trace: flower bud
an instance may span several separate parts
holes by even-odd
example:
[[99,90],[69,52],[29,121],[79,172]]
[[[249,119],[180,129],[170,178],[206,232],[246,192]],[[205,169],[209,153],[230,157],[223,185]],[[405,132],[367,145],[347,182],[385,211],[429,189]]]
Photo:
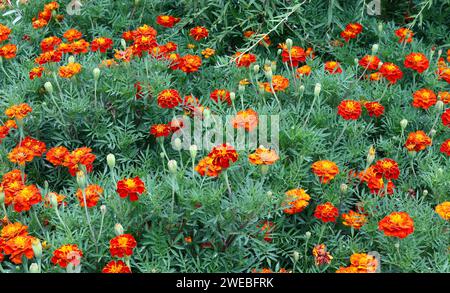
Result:
[[108,154],[106,158],[107,160],[107,165],[108,165],[110,169],[114,169],[116,164],[116,159],[114,154]]
[[39,265],[36,263],[32,263],[29,268],[29,273],[41,273],[41,271]]
[[203,111],[203,115],[205,119],[209,119],[211,116],[211,110],[207,109],[204,109]]
[[367,165],[371,165],[375,158],[376,152],[375,148],[372,146],[370,146],[367,156],[366,160],[367,164]]
[[314,90],[314,95],[316,98],[320,95],[321,89],[321,85],[320,83],[316,83]]
[[438,49],[438,54],[437,58],[438,60],[441,56],[443,51],[442,50],[441,48],[439,51]]
[[372,55],[376,55],[377,54],[379,49],[379,45],[377,44],[373,44],[372,47]]
[[431,60],[433,57],[435,53],[436,49],[434,46],[433,46],[430,51],[430,55],[429,59]]
[[243,93],[245,90],[245,85],[243,85],[239,84],[238,88],[239,92]]
[[86,177],[84,172],[82,171],[78,171],[76,174],[76,179],[79,186],[79,187],[83,189],[86,185]]
[[431,129],[429,135],[430,133],[430,137],[434,137],[437,132],[435,129]]
[[74,56],[70,56],[68,59],[69,64],[70,63],[74,63],[75,61],[75,57]]
[[311,232],[307,231],[305,234],[305,236],[308,240],[311,236]]
[[34,256],[36,259],[40,259],[42,256],[42,248],[41,241],[37,238],[32,241],[32,248],[34,255]]
[[233,101],[235,100],[236,96],[235,92],[230,92],[230,100]]
[[402,130],[405,130],[408,124],[408,120],[406,119],[402,119],[400,122],[400,123]]
[[256,75],[259,71],[260,69],[260,66],[257,64],[253,66],[253,70]]
[[272,197],[273,196],[273,192],[271,191],[267,191],[266,195],[267,193],[267,196]]
[[5,195],[3,191],[0,191],[0,205],[4,203],[5,199]]
[[444,106],[444,102],[441,100],[437,101],[437,102],[435,106],[437,111],[441,112],[443,110]]
[[165,157],[165,153],[164,152],[160,152],[160,157],[164,159]]
[[340,190],[342,193],[346,193],[348,190],[348,185],[344,183],[343,182],[340,186]]
[[443,170],[442,168],[439,168],[437,169],[438,175],[442,176],[444,171]]
[[173,147],[176,151],[180,151],[182,148],[182,144],[181,139],[177,137],[177,138],[174,139],[173,143]]
[[97,81],[99,79],[100,75],[100,69],[97,67],[93,69],[93,76],[95,81]]
[[300,96],[303,96],[305,90],[305,86],[303,85],[302,84],[299,88],[299,92]]
[[429,192],[428,191],[426,188],[424,191],[423,189],[423,195],[426,196],[427,196]]
[[298,261],[300,257],[300,253],[298,251],[294,251],[293,254],[294,261],[297,262]]
[[277,55],[281,55],[282,51],[282,49],[278,49],[277,54]]
[[116,223],[114,227],[115,234],[118,235],[116,236],[122,235],[124,234],[124,230],[122,225],[120,223]]
[[292,39],[288,38],[287,40],[286,38],[286,47],[289,52],[292,48],[293,44],[293,43]]
[[122,45],[123,50],[126,50],[127,48],[126,40],[122,39],[120,39],[121,47]]
[[271,61],[271,66],[272,72],[275,72],[277,68],[277,64],[274,60],[272,63]]
[[399,249],[400,245],[398,242],[394,244],[394,247],[397,249]]
[[190,154],[192,159],[195,159],[196,155],[197,155],[198,147],[195,145],[191,145],[189,148]]
[[100,208],[101,214],[104,215],[106,214],[107,210],[107,209],[106,205],[101,205]]
[[45,90],[51,95],[52,95],[53,91],[53,87],[51,83],[52,82],[46,82],[44,85]]
[[169,171],[173,174],[176,174],[177,172],[177,162],[175,160],[171,160],[169,161],[168,162],[168,167]]
[[53,208],[57,209],[58,205],[57,198],[55,194],[54,193],[50,193],[49,196],[49,200],[52,208]]
[[266,77],[269,81],[270,82],[272,81],[273,73],[272,74],[272,69],[269,67],[267,71],[265,73]]
[[265,164],[261,165],[261,171],[262,175],[264,175],[268,174],[269,170],[269,166],[267,165],[263,165]]
[[378,25],[378,30],[380,33],[383,32],[383,23],[380,22]]
[[355,66],[358,66],[359,62],[359,59],[358,58],[354,58],[354,62]]

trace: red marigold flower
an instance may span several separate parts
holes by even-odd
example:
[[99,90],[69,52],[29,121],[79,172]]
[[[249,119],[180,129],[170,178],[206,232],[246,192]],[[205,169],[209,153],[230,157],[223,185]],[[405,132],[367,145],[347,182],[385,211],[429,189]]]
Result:
[[10,128],[6,126],[2,125],[0,127],[0,144],[4,138],[9,134],[10,130]]
[[449,104],[450,102],[450,92],[444,91],[438,93],[438,98],[439,96],[440,100],[444,102],[444,104]]
[[265,233],[264,234],[264,241],[268,242],[272,242],[272,240],[271,233],[274,227],[274,223],[270,221],[264,221],[264,223],[260,228],[261,232]]
[[330,73],[331,74],[335,74],[342,73],[342,70],[340,66],[340,63],[336,61],[327,61],[325,64],[325,65],[324,69]]
[[77,259],[81,258],[83,255],[83,253],[76,244],[65,244],[67,245],[63,245],[54,251],[52,256],[51,261],[54,265],[58,265],[62,268],[66,268],[68,264],[74,261],[78,261]]
[[256,55],[249,53],[244,54],[241,52],[237,52],[234,56],[236,60],[236,65],[239,67],[249,67],[252,63],[256,62]]
[[392,63],[386,62],[385,64],[384,62],[379,71],[383,76],[393,84],[395,84],[397,81],[403,77],[403,73],[398,66]]
[[252,109],[246,109],[248,110],[243,110],[238,112],[235,117],[234,116],[231,120],[232,127],[237,129],[239,128],[243,128],[247,131],[250,132],[254,130],[257,127],[258,123],[258,116],[257,112]]
[[9,117],[10,118],[14,118],[20,120],[24,118],[30,113],[32,112],[32,108],[27,104],[25,103],[21,103],[23,104],[15,105],[14,105],[10,107],[5,111],[5,115]]
[[443,142],[440,148],[440,152],[441,152],[447,155],[448,156],[450,156],[450,139],[447,139],[447,140]]
[[66,162],[67,158],[70,154],[69,150],[66,147],[62,146],[52,147],[46,154],[46,159],[55,166],[60,166],[64,165],[64,162]]
[[215,54],[215,50],[211,48],[207,48],[204,50],[202,50],[201,54],[207,59],[211,57]]
[[285,199],[283,203],[284,209],[284,213],[292,215],[298,213],[302,212],[309,204],[309,202],[311,198],[306,192],[304,189],[294,189],[287,191],[285,194]]
[[22,264],[23,257],[30,259],[34,257],[34,253],[32,247],[32,242],[37,238],[27,235],[21,235],[13,238],[9,240],[4,243],[3,248],[5,255],[9,255],[9,259],[12,263],[17,264]]
[[177,90],[173,89],[165,89],[158,94],[157,101],[158,105],[162,108],[167,108],[171,109],[179,105],[182,101],[180,96]]
[[208,30],[204,27],[200,26],[199,26],[192,28],[190,31],[190,35],[194,40],[198,41],[202,39],[207,37],[209,34]]
[[49,22],[44,19],[35,19],[32,21],[32,25],[34,29],[42,28],[43,27],[47,25],[48,23]]
[[126,265],[126,263],[121,260],[113,261],[115,260],[108,262],[108,264],[102,269],[102,273],[116,273],[120,274],[127,273],[131,273],[131,269]]
[[[17,169],[11,171],[4,174],[2,178],[2,181],[0,185],[0,191],[2,188],[5,195],[5,205],[8,206],[13,202],[14,197],[18,191],[22,190],[25,186],[23,182],[26,180],[26,175],[21,173],[21,171]],[[22,177],[23,175],[23,180],[22,182]]]
[[390,236],[395,237],[402,239],[413,233],[414,229],[414,222],[407,212],[393,212],[381,220],[378,225],[380,231],[383,231],[386,236]]
[[38,157],[42,156],[45,151],[46,151],[46,147],[45,143],[35,139],[28,136],[26,137],[25,137],[19,145],[20,147],[24,147],[29,149],[33,152],[33,156]]
[[410,151],[414,151],[416,152],[424,150],[427,146],[431,146],[432,142],[431,138],[426,135],[425,132],[420,130],[421,131],[412,132],[409,134],[407,139],[405,143],[405,147]]
[[171,28],[180,21],[180,18],[175,17],[170,15],[158,15],[156,19],[156,23],[164,27]]
[[17,50],[17,46],[13,44],[7,44],[1,47],[0,48],[0,57],[2,57],[6,59],[11,59],[15,57],[16,55]]
[[281,54],[283,64],[284,63],[288,62],[286,63],[290,66],[292,61],[292,67],[296,67],[298,66],[300,62],[305,62],[306,60],[306,53],[304,49],[300,47],[296,46],[292,46],[292,47],[289,51],[286,46],[283,50]]
[[399,38],[398,42],[401,43],[405,42],[406,43],[411,43],[414,33],[410,30],[406,28],[400,28],[395,31],[396,36]]
[[238,154],[234,148],[230,145],[226,143],[222,144],[214,147],[208,155],[208,156],[212,158],[212,163],[217,166],[219,166],[224,169],[229,167],[230,165],[230,161],[232,162],[236,162],[238,158]]
[[347,213],[342,214],[343,221],[343,225],[347,226],[352,227],[355,229],[360,229],[367,221],[366,216],[363,214],[355,212],[351,210]]
[[113,46],[113,40],[109,38],[104,37],[100,37],[95,39],[91,42],[91,49],[93,52],[99,50],[100,50],[101,53],[104,53]]
[[81,38],[82,37],[82,33],[75,29],[68,29],[63,35],[63,36],[68,42],[72,42]]
[[217,103],[220,101],[222,102],[225,101],[230,105],[232,104],[232,102],[230,98],[230,92],[224,89],[216,89],[210,94],[210,98]]
[[419,73],[421,73],[428,69],[429,65],[429,62],[427,58],[424,54],[420,53],[411,53],[405,57],[404,65],[406,68],[410,68],[418,72]]
[[358,61],[359,65],[368,70],[377,70],[379,66],[380,60],[377,56],[369,55],[367,55],[365,56]]
[[197,72],[201,65],[202,65],[202,61],[200,57],[196,55],[189,55],[189,54],[182,57],[178,60],[179,62],[178,68],[182,71],[186,73]]
[[34,185],[28,185],[16,193],[13,199],[14,210],[17,212],[28,211],[32,208],[30,207],[42,201],[42,196],[38,188]]
[[353,39],[357,37],[357,34],[355,32],[348,30],[343,30],[340,34],[341,37],[347,42],[349,42],[350,39]]
[[378,262],[375,256],[364,253],[354,253],[350,258],[350,266],[348,267],[341,267],[335,272],[338,273],[375,273],[378,266]]
[[450,108],[446,110],[445,111],[441,116],[441,119],[444,126],[450,127]]
[[312,253],[315,259],[315,263],[317,266],[327,264],[329,264],[333,258],[329,252],[327,252],[327,249],[325,245],[323,244],[319,244],[314,247]]
[[271,165],[275,163],[279,158],[279,157],[275,150],[268,149],[263,147],[264,146],[260,146],[260,147],[256,149],[256,151],[248,156],[249,162],[254,165]]
[[[273,75],[272,80],[272,85],[274,92],[283,91],[289,86],[289,79],[284,77],[285,76],[277,75]],[[268,82],[264,83],[261,84],[264,86],[266,92],[272,93],[272,89],[270,83]]]
[[213,158],[207,156],[202,159],[199,162],[195,168],[195,172],[196,171],[202,176],[217,177],[222,171],[222,167],[213,164]]
[[63,166],[69,168],[69,171],[72,176],[75,176],[77,171],[79,170],[79,165],[83,165],[87,168],[86,169],[87,172],[91,172],[93,168],[93,163],[95,160],[96,156],[92,153],[92,149],[87,147],[80,147],[82,148],[78,148],[73,151],[67,156],[65,156]]
[[55,36],[51,36],[46,38],[41,41],[40,45],[42,52],[46,52],[55,50],[58,45],[62,43],[62,40],[59,38]]
[[86,197],[86,204],[88,208],[91,208],[97,205],[98,202],[102,193],[103,193],[103,190],[100,186],[93,184],[87,186],[84,190],[84,193],[82,189],[78,189],[76,195],[79,201],[81,207],[85,207],[85,203],[84,196]]
[[338,210],[331,202],[327,202],[324,204],[317,205],[314,215],[317,219],[321,220],[325,223],[326,222],[335,222],[339,214]]
[[367,110],[370,117],[374,117],[373,116],[377,117],[381,116],[384,112],[385,108],[378,102],[368,102],[364,103],[364,106]]
[[8,160],[9,158],[10,162],[15,163],[19,165],[25,165],[25,163],[33,161],[34,155],[33,151],[28,148],[24,147],[16,146],[8,155]]
[[123,198],[129,197],[130,201],[136,201],[139,199],[139,195],[140,195],[145,191],[145,187],[144,183],[140,178],[136,176],[135,178],[128,178],[121,180],[117,182],[117,191],[120,197]]
[[165,124],[154,124],[156,125],[152,125],[150,129],[150,134],[154,135],[156,138],[161,137],[166,137],[170,135],[171,131],[171,129],[169,125]]
[[346,25],[345,30],[351,31],[356,34],[358,34],[362,32],[363,28],[363,26],[361,24],[357,23],[350,23]]
[[89,46],[90,46],[89,42],[88,42],[83,39],[79,39],[81,40],[74,41],[74,42],[70,44],[71,49],[71,53],[76,54],[87,53],[89,50]]
[[120,257],[130,256],[133,254],[133,250],[137,245],[135,238],[130,234],[123,234],[118,236],[117,236],[110,240],[110,244],[109,248],[110,250],[111,256],[115,256]]
[[436,104],[437,100],[436,94],[432,91],[428,89],[424,88],[425,89],[420,89],[413,93],[413,101],[412,105],[417,108],[427,109]]
[[394,179],[398,179],[400,172],[399,167],[397,162],[391,159],[387,158],[385,158],[377,161],[374,166],[373,171],[379,179],[380,178],[384,178],[389,180]]
[[30,80],[34,80],[36,78],[40,78],[42,76],[44,69],[43,67],[35,67],[34,69],[33,67],[29,73],[29,76]]
[[360,117],[362,113],[362,109],[361,104],[359,101],[349,100],[343,100],[338,107],[338,114],[346,120],[356,120]]
[[11,28],[10,30],[7,26],[0,24],[0,43],[8,39],[9,36],[11,32]]
[[313,163],[311,167],[314,174],[319,177],[321,183],[327,183],[331,180],[339,173],[339,169],[337,165],[334,162],[326,160],[321,160],[323,161],[318,161],[314,163]]
[[58,49],[59,50],[48,51],[41,54],[35,59],[35,62],[40,65],[46,64],[51,62],[56,63],[60,62],[62,57],[62,52]]

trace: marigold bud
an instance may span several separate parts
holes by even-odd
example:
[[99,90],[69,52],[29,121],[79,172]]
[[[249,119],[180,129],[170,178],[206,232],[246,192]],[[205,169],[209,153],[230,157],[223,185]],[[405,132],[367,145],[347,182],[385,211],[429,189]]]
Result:
[[282,51],[282,49],[278,49],[277,54],[277,55],[281,55]]
[[429,192],[428,191],[426,188],[424,191],[423,189],[423,195],[426,196],[427,196]]
[[348,185],[344,183],[343,182],[340,186],[340,190],[342,193],[346,193],[348,190]]
[[241,93],[245,91],[245,85],[243,85],[239,84],[238,89],[240,93],[241,91]]
[[230,92],[230,97],[231,101],[234,101],[236,97],[236,96],[235,92]]
[[400,246],[400,245],[398,242],[394,244],[394,246],[397,250]]
[[291,51],[290,50],[292,49],[293,43],[292,39],[288,38],[287,40],[286,38],[286,46],[287,50]]
[[165,153],[164,152],[160,152],[160,156],[161,158],[165,158]]
[[441,48],[439,51],[438,49],[438,53],[437,60],[438,58],[438,61],[441,56],[443,51],[442,50]]
[[50,203],[53,208],[57,209],[58,205],[57,198],[55,194],[54,193],[50,193],[49,196]]
[[32,248],[34,255],[34,256],[36,259],[40,259],[42,256],[42,247],[41,242],[40,240],[36,238],[37,239],[33,239],[32,244]]
[[354,64],[357,66],[359,63],[359,59],[358,58],[354,58]]
[[256,75],[259,71],[260,69],[260,66],[256,64],[256,65],[253,66],[253,70]]
[[124,230],[122,225],[120,223],[116,223],[114,227],[115,234],[118,235],[116,236],[122,235],[124,234]]
[[275,72],[277,68],[277,64],[274,60],[273,62],[272,60],[271,65],[272,72]]
[[208,109],[204,109],[203,111],[203,115],[205,119],[209,119],[211,115],[211,111]]
[[298,261],[300,257],[300,253],[298,251],[294,251],[293,254],[294,261],[297,262]]
[[74,56],[70,56],[68,59],[68,63],[74,63],[75,61],[75,57]]
[[168,167],[169,171],[173,174],[176,174],[177,172],[177,161],[173,160],[169,160],[168,163]]
[[443,110],[444,106],[444,102],[442,100],[438,100],[440,101],[437,101],[435,106],[437,111],[441,112]]
[[53,87],[51,83],[52,82],[46,82],[44,85],[45,90],[51,95],[52,95],[53,91]]
[[408,124],[408,120],[406,119],[402,119],[400,122],[400,123],[402,130],[406,129],[406,128]]
[[181,139],[177,137],[177,139],[176,137],[173,141],[173,146],[174,150],[179,151],[182,149],[182,144]]
[[39,265],[36,263],[32,263],[29,268],[29,273],[41,273],[41,271]]
[[269,81],[270,83],[272,80],[273,75],[272,73],[272,69],[269,67],[267,71],[265,73],[266,77]]
[[76,177],[77,183],[80,188],[84,188],[86,185],[86,177],[84,172],[83,171],[79,171],[76,173]]
[[321,85],[320,83],[316,83],[314,91],[314,95],[316,98],[320,95],[321,89]]
[[126,40],[122,39],[120,39],[121,47],[122,45],[123,50],[126,50],[127,47]]
[[107,158],[107,164],[111,170],[112,169],[115,167],[116,163],[116,159],[114,154],[108,154],[106,158]]
[[266,195],[267,193],[267,196],[272,197],[273,196],[273,192],[271,191],[267,191]]
[[3,191],[0,191],[0,204],[3,204],[5,200],[5,195]]
[[380,22],[378,25],[378,30],[380,33],[383,32],[383,23]]
[[104,215],[106,214],[107,210],[107,209],[106,205],[101,205],[100,208],[101,214]]
[[93,76],[95,81],[96,81],[98,80],[100,76],[100,72],[101,72],[99,68],[97,67],[93,69]]
[[372,146],[370,146],[367,156],[366,161],[368,166],[369,165],[373,163],[371,162],[373,162],[375,158],[376,152],[375,148]]
[[379,49],[379,45],[377,44],[373,44],[372,47],[372,55],[376,55],[377,54]]
[[432,137],[438,132],[434,129],[431,129],[429,135],[430,133],[430,137]]
[[305,90],[305,86],[303,85],[302,84],[299,88],[299,92],[300,96],[303,96]]
[[311,232],[307,231],[305,234],[305,236],[308,240],[311,236]]
[[262,175],[264,175],[268,174],[269,170],[269,166],[267,165],[263,165],[265,164],[261,165],[261,171]]
[[189,148],[190,154],[192,159],[195,159],[196,155],[197,155],[198,147],[195,145],[191,145]]

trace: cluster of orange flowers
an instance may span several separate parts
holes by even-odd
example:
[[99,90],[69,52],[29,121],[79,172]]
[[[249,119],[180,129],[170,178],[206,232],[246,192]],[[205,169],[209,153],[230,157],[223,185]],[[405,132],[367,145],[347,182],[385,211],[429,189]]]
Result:
[[341,267],[335,272],[338,273],[375,273],[379,265],[377,259],[372,255],[364,253],[355,253],[351,255],[350,260],[350,266],[346,267]]
[[47,26],[48,24],[51,20],[53,15],[53,11],[57,10],[59,8],[59,4],[55,1],[54,1],[44,5],[44,9],[40,12],[39,13],[37,18],[33,18],[32,21],[33,28],[37,29],[40,28]]
[[13,44],[11,44],[1,45],[2,42],[7,40],[8,39],[11,32],[11,29],[4,25],[0,24],[0,58],[10,59],[15,57],[16,55],[17,50],[17,46]]
[[23,258],[30,259],[34,258],[34,251],[33,253],[32,243],[38,239],[28,234],[28,227],[18,222],[15,223],[10,223],[6,225],[1,229],[0,236],[0,262],[3,260],[4,256],[8,256],[10,261],[15,264],[22,264]]
[[238,154],[234,148],[230,145],[225,143],[214,147],[211,151],[207,156],[200,160],[198,164],[195,169],[201,176],[205,176],[216,177],[223,171],[230,167],[230,164],[237,161],[238,157]]
[[8,159],[13,163],[15,163],[21,166],[25,166],[25,163],[30,162],[36,157],[41,157],[44,152],[46,151],[46,147],[45,143],[30,137],[25,137],[8,155]]
[[96,157],[92,152],[92,148],[84,147],[78,148],[70,152],[66,147],[62,146],[57,146],[49,149],[46,155],[46,159],[55,166],[62,166],[67,167],[71,175],[75,176],[76,172],[80,170],[81,166],[83,166],[87,172],[91,172],[93,168],[93,163]]
[[365,170],[359,173],[358,176],[361,181],[362,182],[366,183],[371,193],[381,195],[379,196],[384,196],[387,191],[387,194],[392,194],[395,187],[392,181],[398,179],[400,172],[397,162],[388,158],[378,160],[375,164],[370,166]]

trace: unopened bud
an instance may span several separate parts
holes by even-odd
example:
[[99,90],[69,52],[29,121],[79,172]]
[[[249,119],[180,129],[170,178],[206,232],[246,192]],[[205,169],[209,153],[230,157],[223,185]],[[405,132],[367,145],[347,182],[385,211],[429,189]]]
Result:
[[372,55],[376,55],[377,54],[379,49],[379,45],[377,44],[373,44],[372,47]]
[[100,69],[97,67],[93,69],[93,76],[95,81],[97,81],[99,79],[100,75]]
[[260,68],[260,66],[258,65],[254,65],[253,68],[254,73],[257,74],[259,72]]
[[160,156],[161,158],[165,158],[165,153],[164,152],[160,152]]
[[265,164],[261,165],[261,171],[262,175],[264,175],[268,174],[269,170],[269,166],[267,165],[263,165]]
[[400,123],[402,130],[406,129],[406,128],[408,124],[408,120],[406,119],[402,119],[400,122]]
[[443,110],[444,106],[444,102],[441,100],[437,101],[437,102],[435,106],[437,111],[439,111],[439,112]]
[[34,255],[34,256],[36,259],[40,259],[42,256],[42,247],[41,242],[38,238],[32,240],[32,248]]
[[169,161],[168,162],[168,167],[169,171],[173,174],[176,174],[177,172],[177,162],[175,160],[171,160]]
[[300,257],[300,253],[298,251],[294,251],[293,254],[294,261],[297,262],[298,261]]
[[52,95],[53,91],[53,87],[51,83],[52,82],[46,82],[44,85],[45,90],[51,95]]
[[316,83],[314,90],[314,95],[316,98],[320,95],[321,89],[321,85],[320,83]]
[[383,23],[380,22],[378,25],[378,30],[380,33],[383,32]]
[[245,91],[245,85],[243,85],[239,84],[238,89],[240,93],[241,91],[241,93]]
[[108,154],[106,158],[107,160],[107,165],[108,165],[110,169],[114,169],[116,164],[116,159],[114,154]]
[[358,58],[354,58],[354,64],[357,66],[359,63],[359,59]]
[[426,188],[424,191],[423,189],[423,195],[426,196],[427,196],[429,192],[428,191]]
[[122,45],[123,50],[126,50],[127,48],[126,40],[124,39],[120,39],[121,47]]
[[437,58],[438,60],[441,56],[443,51],[442,50],[441,48],[439,51],[438,49],[438,54]]
[[29,268],[29,273],[41,273],[41,271],[39,265],[36,263],[32,263]]
[[0,204],[3,204],[5,200],[5,195],[3,191],[0,191]]
[[305,86],[303,85],[302,84],[299,88],[299,92],[300,96],[303,96],[305,90]]
[[272,74],[272,69],[269,67],[267,71],[265,73],[266,77],[270,82],[272,81],[273,73]]
[[54,194],[53,192],[49,194],[49,200],[52,208],[53,208],[57,209],[58,205],[57,198],[55,194],[55,192]]
[[106,205],[101,205],[100,208],[101,214],[104,215],[106,214],[107,210],[107,209]]
[[400,246],[400,245],[398,242],[394,244],[394,246],[397,250]]
[[282,51],[282,49],[278,49],[277,54],[277,55],[281,55]]
[[74,63],[75,61],[75,57],[74,56],[70,56],[68,59],[68,63]]
[[340,190],[342,193],[346,193],[348,190],[348,185],[344,183],[343,182],[340,186]]
[[78,184],[80,188],[84,188],[86,185],[86,177],[84,172],[83,171],[79,171],[76,173],[76,177],[77,183]]
[[273,192],[271,191],[267,191],[267,193],[266,193],[268,197],[272,197],[273,196]]
[[429,135],[430,133],[430,137],[434,137],[437,132],[435,129],[431,129]]
[[211,111],[208,109],[204,109],[203,111],[203,115],[205,119],[209,119],[211,115]]
[[305,234],[305,236],[308,240],[311,236],[311,232],[307,231]]
[[289,52],[292,48],[293,44],[293,43],[292,39],[288,38],[287,40],[286,38],[286,47]]
[[275,72],[277,68],[277,64],[274,60],[272,63],[271,61],[271,66],[272,72]]
[[230,97],[231,101],[234,101],[236,97],[236,96],[235,92],[230,92]]
[[373,162],[375,158],[376,152],[375,148],[372,146],[370,146],[367,156],[366,161],[368,166],[369,165],[373,163],[371,162]]
[[114,227],[115,234],[118,235],[116,236],[122,235],[124,234],[124,230],[122,225],[120,223],[116,223]]
[[191,145],[189,148],[190,154],[192,159],[195,159],[196,155],[197,155],[198,147],[195,145]]
[[177,137],[177,138],[174,139],[173,143],[173,147],[176,151],[180,151],[182,148],[182,144],[181,139]]

